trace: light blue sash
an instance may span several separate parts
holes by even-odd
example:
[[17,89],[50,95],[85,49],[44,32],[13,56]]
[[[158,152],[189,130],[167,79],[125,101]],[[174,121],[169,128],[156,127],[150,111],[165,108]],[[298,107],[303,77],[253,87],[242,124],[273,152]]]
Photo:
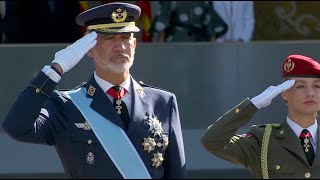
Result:
[[92,99],[86,97],[86,92],[85,88],[79,88],[79,89],[66,92],[70,95],[72,101],[82,114],[86,121],[90,124],[91,128],[100,142],[107,153],[121,174],[125,179],[151,179],[150,175],[142,160],[137,152],[135,148],[126,134],[123,129],[117,126],[90,108],[90,106]]

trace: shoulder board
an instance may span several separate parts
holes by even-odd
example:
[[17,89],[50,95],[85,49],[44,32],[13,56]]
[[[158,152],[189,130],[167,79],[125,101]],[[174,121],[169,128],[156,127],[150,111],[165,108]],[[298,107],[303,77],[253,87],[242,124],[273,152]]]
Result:
[[277,128],[281,127],[281,124],[279,123],[270,123],[272,126]]
[[259,127],[265,127],[270,124],[274,127],[278,127],[276,128],[281,127],[281,124],[279,123],[269,123],[267,124],[254,125],[252,126]]
[[81,83],[72,89],[77,89],[84,86],[84,84],[85,86],[87,82],[83,82]]
[[169,92],[171,93],[171,92],[165,89],[164,89],[157,87],[146,84],[141,81],[138,81],[139,85],[143,87],[148,87],[158,89]]
[[82,83],[71,89],[58,89],[58,91],[68,91],[77,89],[85,85],[86,83],[87,82],[82,82]]

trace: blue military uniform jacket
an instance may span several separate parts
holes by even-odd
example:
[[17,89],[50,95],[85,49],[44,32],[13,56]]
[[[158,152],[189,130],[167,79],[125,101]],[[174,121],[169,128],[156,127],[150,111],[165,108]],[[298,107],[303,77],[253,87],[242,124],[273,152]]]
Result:
[[[4,130],[13,138],[20,141],[34,143],[50,145],[54,146],[62,162],[67,178],[123,178],[105,151],[88,124],[79,111],[68,97],[64,91],[54,90],[56,84],[41,71],[20,94],[6,116],[3,125]],[[132,96],[132,108],[130,124],[126,133],[143,161],[152,178],[184,178],[186,173],[184,147],[176,98],[174,94],[160,89],[137,83],[132,77],[131,81],[135,90]],[[87,89],[87,97],[93,99],[90,107],[97,112],[118,126],[124,129],[124,125],[119,116],[114,108],[112,103],[98,85],[93,76],[88,82],[81,85]],[[158,120],[162,127],[161,136],[153,134],[148,123],[150,118]],[[146,143],[149,137],[153,139],[155,143]],[[162,154],[163,159],[159,159],[156,154]]]

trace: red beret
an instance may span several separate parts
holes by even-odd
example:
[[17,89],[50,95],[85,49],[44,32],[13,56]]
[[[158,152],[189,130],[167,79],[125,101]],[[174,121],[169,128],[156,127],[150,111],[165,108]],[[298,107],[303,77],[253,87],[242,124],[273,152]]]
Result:
[[286,58],[283,64],[283,72],[282,77],[320,77],[320,65],[318,61],[306,56],[294,54],[295,55],[291,55]]

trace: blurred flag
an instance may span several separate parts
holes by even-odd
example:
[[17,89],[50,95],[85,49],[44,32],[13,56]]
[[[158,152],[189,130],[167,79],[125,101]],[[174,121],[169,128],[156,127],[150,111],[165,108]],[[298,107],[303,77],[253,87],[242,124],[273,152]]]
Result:
[[[89,5],[88,1],[79,1],[80,10],[80,14],[81,13],[87,10],[88,8],[89,10]],[[81,29],[81,35],[83,36],[86,31],[86,27],[84,26],[82,26]]]
[[149,32],[149,31],[151,27],[152,16],[151,11],[151,2],[149,1],[136,1],[136,5],[140,7],[141,9],[141,13],[140,18],[142,33],[142,41],[145,42],[152,42],[152,38]]

